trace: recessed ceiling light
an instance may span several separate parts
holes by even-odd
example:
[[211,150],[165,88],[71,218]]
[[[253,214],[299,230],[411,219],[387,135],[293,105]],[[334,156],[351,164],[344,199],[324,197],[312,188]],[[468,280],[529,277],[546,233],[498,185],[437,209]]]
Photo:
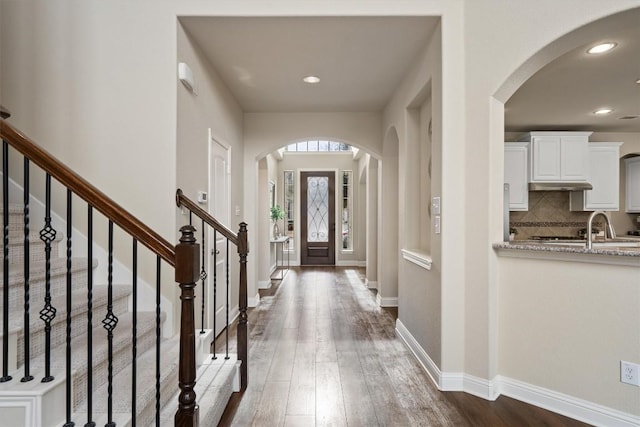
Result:
[[612,110],[614,109],[606,108],[602,108],[595,111],[594,110],[594,114],[599,115],[607,115],[614,111]]
[[626,115],[628,116],[623,116],[618,118],[618,119],[623,120],[631,120],[640,118],[640,115]]
[[316,76],[312,76],[311,74],[311,76],[307,76],[303,78],[303,81],[310,84],[315,84],[320,82],[320,78]]
[[635,82],[636,84],[640,84],[640,78],[638,78]]
[[612,49],[617,46],[617,43],[611,42],[605,42],[607,43],[602,43],[594,46],[589,49],[588,49],[587,53],[592,54],[598,54],[606,52]]

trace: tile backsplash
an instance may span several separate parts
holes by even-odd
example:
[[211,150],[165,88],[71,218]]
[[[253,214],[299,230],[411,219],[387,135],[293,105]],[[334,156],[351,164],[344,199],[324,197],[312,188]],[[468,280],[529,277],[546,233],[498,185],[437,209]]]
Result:
[[[569,210],[569,201],[570,193],[566,191],[530,191],[529,196],[529,211],[510,211],[510,227],[517,230],[516,240],[525,240],[535,236],[578,236],[580,231],[586,228],[588,219],[591,212],[573,212]],[[595,228],[602,229],[602,223],[598,222],[593,224]],[[597,218],[593,219],[597,221],[601,219]]]

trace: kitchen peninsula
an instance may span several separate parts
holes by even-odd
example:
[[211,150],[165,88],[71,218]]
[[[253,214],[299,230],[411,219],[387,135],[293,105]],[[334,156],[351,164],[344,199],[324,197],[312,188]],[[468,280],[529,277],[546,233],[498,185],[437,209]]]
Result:
[[573,410],[594,416],[588,403],[597,401],[609,408],[609,419],[601,425],[636,426],[639,414],[640,388],[620,382],[620,360],[637,362],[640,352],[640,247],[604,246],[587,249],[582,242],[571,245],[520,240],[492,244],[496,255],[496,297],[499,302],[496,307],[498,351],[501,377],[509,378],[510,395],[519,399],[541,401],[558,398]]
[[640,266],[640,239],[622,238],[613,241],[595,241],[593,249],[587,249],[584,241],[554,241],[522,240],[496,243],[492,246],[497,252],[499,256],[534,259],[546,259],[560,261],[570,261],[617,265]]

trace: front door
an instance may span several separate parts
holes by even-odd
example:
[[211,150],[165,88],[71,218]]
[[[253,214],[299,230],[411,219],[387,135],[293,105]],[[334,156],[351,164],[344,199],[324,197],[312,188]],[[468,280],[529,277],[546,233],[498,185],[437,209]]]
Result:
[[335,265],[335,193],[335,172],[301,172],[300,184],[301,192],[301,265]]

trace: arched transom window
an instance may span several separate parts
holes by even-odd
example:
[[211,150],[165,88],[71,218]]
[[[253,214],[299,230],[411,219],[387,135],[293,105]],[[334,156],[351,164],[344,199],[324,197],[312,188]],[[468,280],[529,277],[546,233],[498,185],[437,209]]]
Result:
[[286,147],[286,151],[291,152],[328,152],[353,151],[351,146],[345,143],[327,140],[308,140],[290,144]]

